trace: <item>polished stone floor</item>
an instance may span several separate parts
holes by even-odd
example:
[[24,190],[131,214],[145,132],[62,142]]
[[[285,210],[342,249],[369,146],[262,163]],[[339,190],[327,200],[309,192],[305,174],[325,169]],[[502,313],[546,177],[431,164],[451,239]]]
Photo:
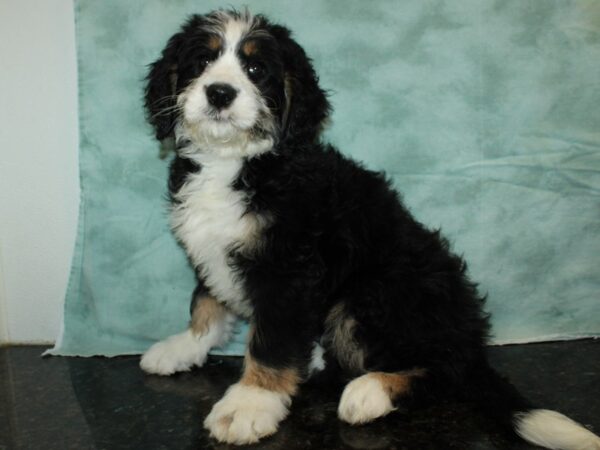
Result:
[[[0,450],[15,449],[108,449],[222,449],[231,448],[211,440],[200,425],[211,406],[239,375],[240,358],[212,358],[204,368],[167,378],[144,375],[138,367],[138,357],[98,358],[40,358],[43,347],[0,347]],[[397,412],[370,425],[352,427],[338,421],[335,414],[338,391],[319,384],[310,384],[303,387],[279,433],[259,444],[248,448],[275,449],[366,449],[455,450],[531,449],[535,448],[506,438],[495,424],[477,415],[468,405],[445,403],[410,413]],[[561,411],[596,431],[600,431],[600,340],[579,341],[496,347],[490,349],[492,363],[502,373],[508,376],[525,395],[539,405]]]

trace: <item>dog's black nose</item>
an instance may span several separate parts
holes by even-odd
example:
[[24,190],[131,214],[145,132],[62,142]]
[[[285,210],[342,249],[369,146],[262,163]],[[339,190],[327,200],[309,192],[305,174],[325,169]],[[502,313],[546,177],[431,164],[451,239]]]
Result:
[[231,104],[235,98],[237,94],[237,90],[229,84],[219,83],[215,83],[210,85],[205,88],[207,98],[209,103],[216,108],[220,109],[225,108]]

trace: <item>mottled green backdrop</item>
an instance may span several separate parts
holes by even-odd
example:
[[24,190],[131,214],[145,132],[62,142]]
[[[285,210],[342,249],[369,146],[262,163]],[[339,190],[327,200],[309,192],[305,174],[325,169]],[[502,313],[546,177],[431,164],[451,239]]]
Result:
[[[267,0],[247,2],[253,12],[262,12],[294,29],[296,38],[313,58],[323,86],[330,92],[335,111],[326,137],[348,154],[375,168],[388,171],[416,216],[432,227],[442,227],[457,252],[466,255],[472,275],[489,295],[488,308],[493,314],[495,342],[513,342],[600,334],[600,2],[593,0],[565,1],[536,0],[374,1],[356,0],[298,1]],[[169,233],[165,201],[167,162],[158,158],[158,146],[144,120],[142,94],[146,65],[153,61],[187,15],[245,3],[189,0],[80,0],[76,2],[80,113],[80,157],[82,196],[79,234],[65,309],[64,332],[56,350],[58,354],[105,355],[140,352],[153,342],[185,327],[194,278],[183,253]],[[235,353],[241,351],[242,329],[235,345],[225,351]]]

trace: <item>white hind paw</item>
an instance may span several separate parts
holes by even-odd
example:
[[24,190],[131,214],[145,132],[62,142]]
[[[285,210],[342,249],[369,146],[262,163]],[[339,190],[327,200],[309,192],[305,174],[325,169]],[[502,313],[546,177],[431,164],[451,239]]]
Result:
[[373,421],[377,418],[386,415],[395,409],[388,394],[386,393],[381,384],[376,378],[372,377],[367,374],[357,378],[350,382],[345,388],[338,407],[338,415],[340,419],[352,424],[361,424]]

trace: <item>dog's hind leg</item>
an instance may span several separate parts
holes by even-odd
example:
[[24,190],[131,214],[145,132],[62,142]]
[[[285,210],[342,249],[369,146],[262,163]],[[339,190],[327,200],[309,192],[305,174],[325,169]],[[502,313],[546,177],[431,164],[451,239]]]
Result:
[[395,409],[394,402],[411,395],[415,384],[426,376],[426,371],[422,369],[414,369],[390,373],[386,372],[369,372],[356,378],[346,385],[341,397],[338,408],[338,415],[340,419],[351,424],[361,424],[370,422],[389,413]]
[[140,362],[140,367],[147,373],[162,375],[170,375],[176,372],[186,371],[195,366],[202,366],[206,359],[208,353],[211,348],[225,343],[229,337],[234,317],[220,302],[204,293],[195,295],[192,307],[192,317],[189,328],[184,332],[171,336],[166,339],[155,344],[146,351]]

